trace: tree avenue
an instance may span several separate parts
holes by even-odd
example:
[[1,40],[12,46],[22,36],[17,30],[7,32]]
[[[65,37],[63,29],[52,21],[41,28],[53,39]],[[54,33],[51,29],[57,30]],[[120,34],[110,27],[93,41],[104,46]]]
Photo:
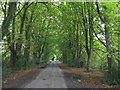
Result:
[[2,58],[3,78],[15,72],[19,71],[23,69],[31,68],[49,62],[55,54],[57,60],[72,67],[82,68],[86,68],[87,72],[99,71],[105,73],[105,81],[109,84],[120,84],[120,39],[119,20],[120,16],[118,16],[119,10],[119,2],[2,2],[0,5],[0,12],[2,20],[0,24],[2,28],[2,48],[1,52]]

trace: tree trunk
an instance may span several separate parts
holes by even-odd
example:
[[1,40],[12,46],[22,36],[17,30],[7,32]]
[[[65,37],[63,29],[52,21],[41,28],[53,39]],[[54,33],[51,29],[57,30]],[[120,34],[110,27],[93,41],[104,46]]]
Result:
[[36,63],[37,65],[37,52],[34,52],[33,55],[35,65]]
[[[26,26],[25,33],[25,37],[26,41],[25,44],[24,55],[25,61],[24,66],[27,66],[27,63],[29,59],[29,55],[30,51],[29,52],[30,48],[30,31],[31,25],[29,25],[32,23],[33,15],[33,11],[31,14],[30,21],[28,23],[30,24],[27,25]],[[28,19],[27,18],[27,20],[28,20]]]
[[21,50],[22,44],[23,43],[22,40],[22,34],[24,26],[25,19],[27,11],[28,6],[27,8],[28,4],[28,1],[27,3],[25,3],[24,11],[23,15],[21,19],[20,30],[20,34],[18,38],[18,43],[16,43],[16,49],[19,53],[20,54],[21,54]]
[[107,25],[105,25],[105,34],[106,46],[107,55],[108,65],[108,73],[111,74],[112,62],[112,57],[110,53],[111,53],[110,50],[110,37],[109,28],[108,30]]
[[[83,16],[84,18],[83,17],[84,25],[85,39],[85,40],[86,46],[85,44],[87,55],[87,68],[86,68],[88,72],[91,70],[91,62],[92,56],[93,42],[93,15],[92,17],[93,9],[93,3],[85,3],[85,5],[84,3],[85,7],[88,6],[88,17],[89,15],[88,20],[86,16]],[[86,10],[87,8],[85,8],[83,14],[86,14]],[[88,30],[87,23],[88,21],[89,23],[89,28]]]
[[90,6],[88,10],[89,20],[89,47],[88,60],[88,67],[87,71],[90,71],[91,70],[92,62],[92,57],[93,43],[93,29],[94,31],[93,24],[93,11],[94,7],[93,9],[93,3],[89,3]]
[[[89,56],[89,51],[88,42],[89,44],[88,39],[88,29],[86,25],[87,23],[87,19],[84,15],[83,17],[85,17],[83,19],[84,23],[84,27],[85,39],[85,45],[87,56],[87,68],[86,68],[89,73],[90,67],[89,69],[90,66],[89,59],[90,61]],[[83,14],[86,14],[85,9]],[[86,7],[86,6],[85,5],[85,7]]]
[[[120,22],[117,24],[119,25],[118,28],[119,32],[118,30],[118,61],[119,59],[118,64],[118,78],[120,78],[120,29],[119,31],[120,27]],[[119,10],[120,12],[120,2],[118,5]],[[119,13],[118,20],[120,20],[120,15]]]
[[9,2],[7,15],[6,18],[5,16],[2,24],[2,37],[3,37],[8,34],[9,34],[9,29],[8,31],[10,24],[10,23],[12,20],[13,19],[16,8],[17,2]]
[[[110,49],[111,46],[110,41],[110,29],[108,27],[109,23],[108,18],[108,16],[102,15],[101,11],[100,13],[98,2],[96,2],[97,10],[99,16],[101,20],[105,25],[105,29],[104,27],[105,31],[105,41],[106,41],[105,45],[107,54],[108,66],[108,73],[110,77],[112,73],[112,72],[111,68],[112,70],[112,53]],[[108,8],[104,6],[105,11],[106,9]],[[104,43],[103,42],[103,44],[104,44]]]
[[[15,37],[15,17],[13,17],[12,30],[11,36],[9,32],[9,37],[7,39],[7,43],[9,44],[9,48],[11,52],[10,59],[11,64],[10,62],[10,64],[12,69],[14,69],[17,61],[17,53],[14,46],[15,42],[14,43]],[[14,14],[12,15],[15,15],[15,11]]]
[[30,47],[28,43],[27,45],[29,46],[25,47],[24,52],[24,60],[25,58],[24,66],[27,66],[29,59],[29,51]]
[[11,51],[10,60],[11,63],[10,64],[13,71],[16,67],[17,57],[18,59],[17,54],[15,51]]

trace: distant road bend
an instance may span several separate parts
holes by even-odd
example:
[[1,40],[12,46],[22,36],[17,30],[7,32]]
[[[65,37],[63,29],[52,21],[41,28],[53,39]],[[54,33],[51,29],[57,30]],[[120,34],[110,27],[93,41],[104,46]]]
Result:
[[62,70],[60,69],[56,63],[57,62],[52,61],[47,67],[43,69],[41,73],[33,80],[31,80],[33,81],[29,83],[22,88],[67,88],[67,86],[63,77],[64,77]]

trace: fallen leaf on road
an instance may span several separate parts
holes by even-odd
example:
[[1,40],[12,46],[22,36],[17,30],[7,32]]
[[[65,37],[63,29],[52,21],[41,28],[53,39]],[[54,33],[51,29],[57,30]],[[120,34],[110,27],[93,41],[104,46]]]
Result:
[[14,80],[17,78],[13,77]]
[[7,80],[6,80],[4,81],[3,82],[3,83],[7,83]]
[[78,79],[77,81],[80,82],[82,81]]

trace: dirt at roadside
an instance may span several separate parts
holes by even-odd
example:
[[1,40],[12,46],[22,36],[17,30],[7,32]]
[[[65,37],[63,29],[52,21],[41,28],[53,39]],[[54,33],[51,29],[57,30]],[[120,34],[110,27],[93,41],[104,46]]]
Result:
[[[58,63],[58,66],[62,69],[64,76],[64,78],[68,88],[105,88],[105,84],[104,86],[100,81],[100,79],[104,76],[103,73],[99,72],[85,72],[85,70],[83,67],[82,69],[78,68],[68,67],[67,65]],[[2,84],[3,86],[1,87],[6,88],[21,88],[28,83],[29,83],[36,78],[36,76],[40,74],[42,69],[43,69],[49,64],[44,64],[44,65],[34,68],[18,72],[13,74],[9,76],[4,79]],[[108,88],[110,88],[109,86]]]
[[[89,73],[84,71],[86,70],[83,68],[75,68],[67,66],[68,65],[58,63],[59,67],[62,69],[64,76],[64,78],[66,82],[68,88],[107,88],[104,84],[101,83],[101,78],[105,75],[103,73],[99,72],[89,72]],[[110,85],[108,88],[111,88]],[[112,86],[113,89],[115,87]]]
[[49,64],[45,64],[40,66],[39,66],[35,68],[33,68],[26,70],[20,71],[12,74],[2,80],[2,88],[21,88],[25,85],[30,82],[34,79],[35,79],[37,75],[42,71],[40,70],[44,68]]

